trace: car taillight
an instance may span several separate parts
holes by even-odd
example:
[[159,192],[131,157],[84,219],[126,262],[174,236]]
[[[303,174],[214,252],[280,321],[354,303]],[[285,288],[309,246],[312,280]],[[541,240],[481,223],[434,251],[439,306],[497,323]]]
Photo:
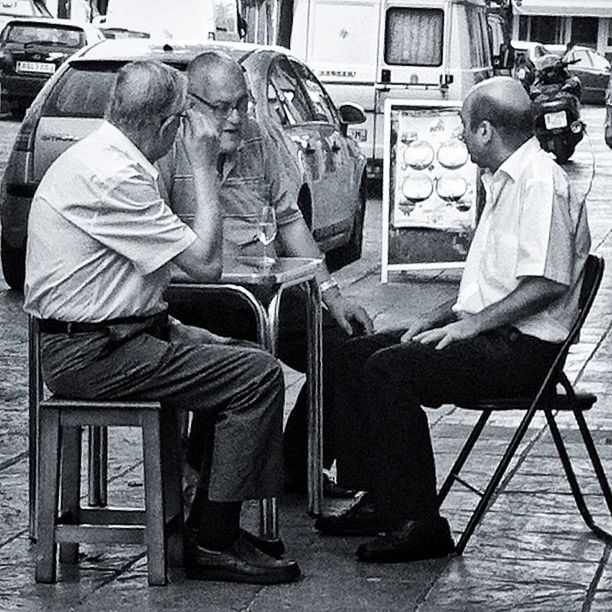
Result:
[[38,121],[38,116],[28,113],[24,119],[21,127],[16,138],[14,147],[16,151],[27,152],[33,152],[34,148],[34,143],[36,128]]

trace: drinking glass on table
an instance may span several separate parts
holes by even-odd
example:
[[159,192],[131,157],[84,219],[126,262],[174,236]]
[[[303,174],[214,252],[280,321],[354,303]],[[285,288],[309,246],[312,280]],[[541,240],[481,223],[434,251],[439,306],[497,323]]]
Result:
[[268,205],[264,205],[260,212],[257,230],[257,236],[263,247],[263,254],[262,263],[265,267],[270,266],[275,262],[275,258],[268,255],[268,247],[275,239],[277,232],[277,226],[275,208]]

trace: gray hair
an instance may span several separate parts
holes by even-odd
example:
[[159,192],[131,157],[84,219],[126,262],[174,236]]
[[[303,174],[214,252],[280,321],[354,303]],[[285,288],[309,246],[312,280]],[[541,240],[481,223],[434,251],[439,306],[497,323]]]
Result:
[[175,69],[161,62],[151,60],[131,62],[122,67],[117,73],[105,114],[105,119],[125,132],[131,133],[144,131],[152,126],[158,128],[163,120],[181,109],[185,103],[187,84],[187,77]]

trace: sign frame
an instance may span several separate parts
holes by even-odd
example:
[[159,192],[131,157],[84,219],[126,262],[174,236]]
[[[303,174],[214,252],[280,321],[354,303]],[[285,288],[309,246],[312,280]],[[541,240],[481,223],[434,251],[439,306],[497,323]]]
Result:
[[[389,274],[417,270],[434,270],[463,269],[465,261],[453,261],[402,263],[389,263],[390,248],[389,233],[390,229],[392,200],[391,193],[391,153],[392,141],[391,126],[392,110],[416,110],[449,109],[459,111],[464,103],[460,100],[429,100],[425,99],[409,100],[387,99],[384,105],[384,133],[382,213],[381,282],[385,283],[389,282]],[[476,185],[474,185],[475,204],[475,215],[473,225],[474,230],[484,203],[484,196],[480,179],[481,171],[477,168],[476,179]],[[419,228],[405,227],[400,230],[408,232]]]

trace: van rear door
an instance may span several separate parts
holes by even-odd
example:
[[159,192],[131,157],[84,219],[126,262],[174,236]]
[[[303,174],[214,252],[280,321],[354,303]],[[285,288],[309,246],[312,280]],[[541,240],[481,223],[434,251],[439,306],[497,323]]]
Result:
[[411,2],[391,0],[385,3],[384,13],[381,17],[383,28],[379,43],[377,74],[377,82],[382,85],[408,85],[418,89],[439,91],[441,80],[446,71],[445,63],[447,53],[445,48],[447,23],[445,2],[426,0]]
[[366,110],[367,122],[350,131],[357,132],[363,150],[368,156],[372,156],[373,144],[372,115],[375,105],[374,86],[376,79],[380,9],[380,0],[310,0],[298,3],[294,23],[294,32],[292,38],[292,50],[308,64],[337,105],[350,101],[360,105]]

